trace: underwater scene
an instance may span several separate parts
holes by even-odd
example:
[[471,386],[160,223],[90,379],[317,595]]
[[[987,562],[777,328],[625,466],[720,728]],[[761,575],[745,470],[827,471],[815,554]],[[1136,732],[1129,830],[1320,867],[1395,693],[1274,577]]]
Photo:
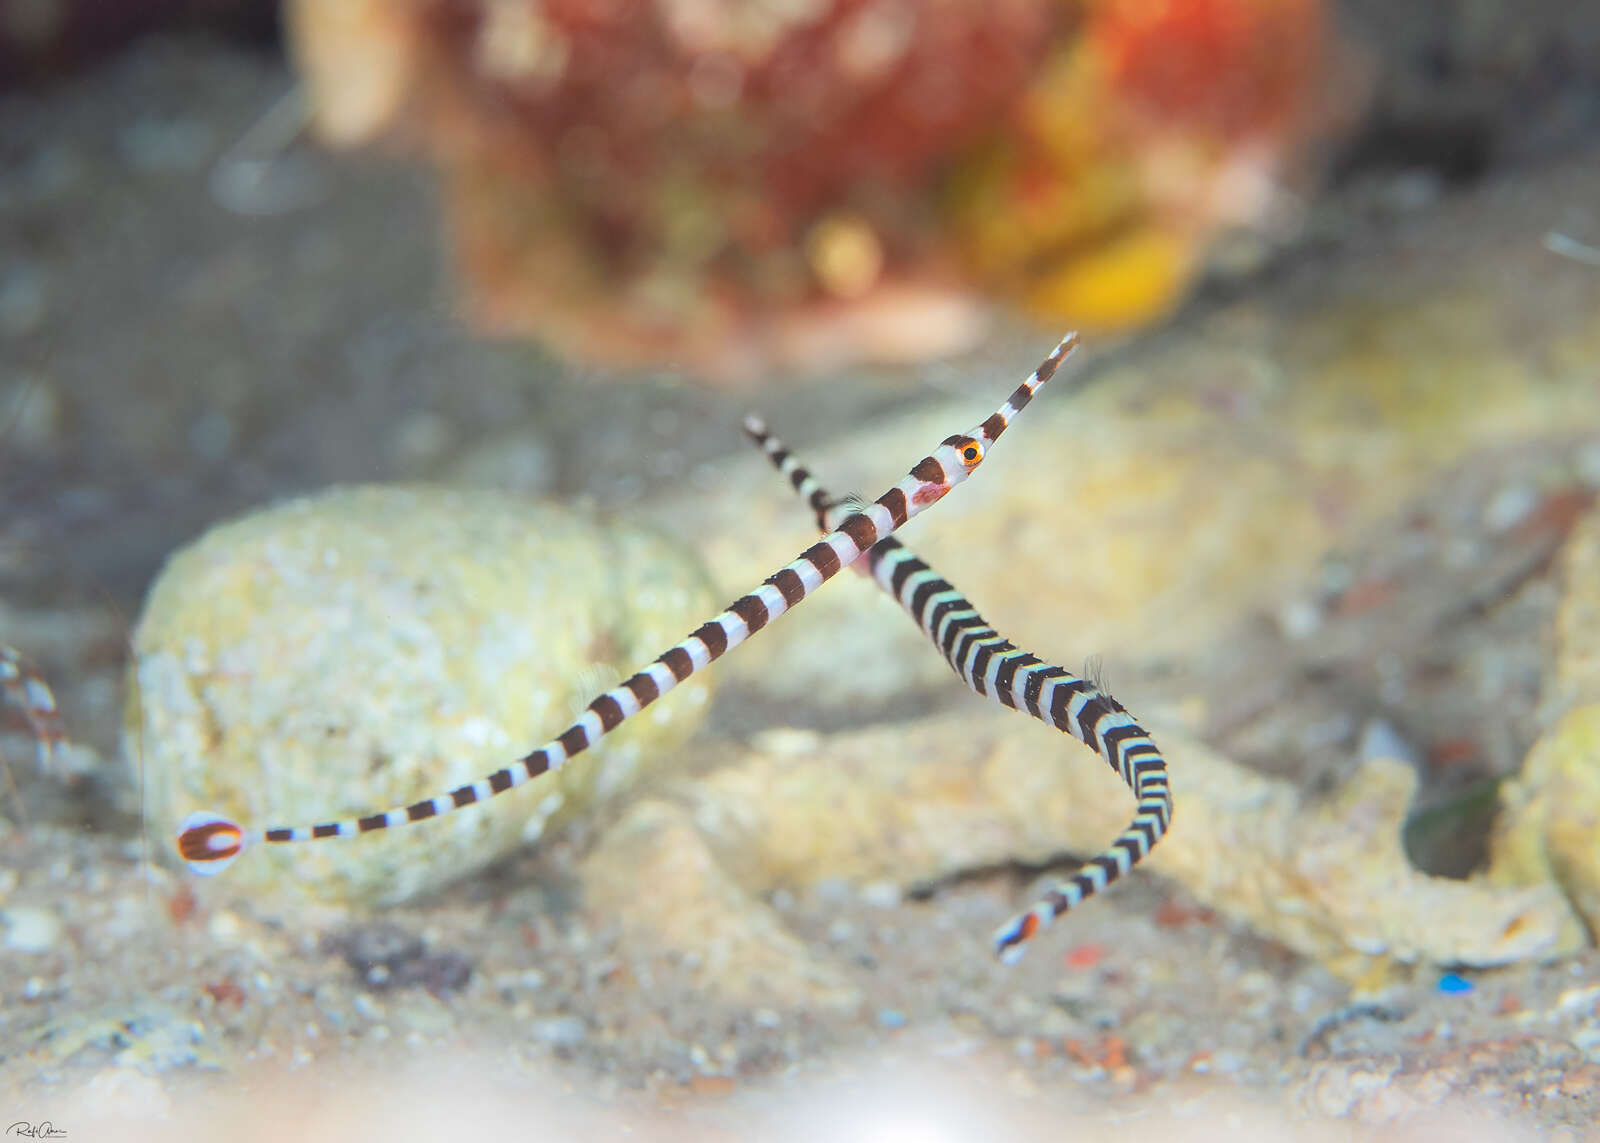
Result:
[[842,1140],[1600,1139],[1600,8],[1567,2],[1275,0],[0,0],[0,1121],[19,1138]]

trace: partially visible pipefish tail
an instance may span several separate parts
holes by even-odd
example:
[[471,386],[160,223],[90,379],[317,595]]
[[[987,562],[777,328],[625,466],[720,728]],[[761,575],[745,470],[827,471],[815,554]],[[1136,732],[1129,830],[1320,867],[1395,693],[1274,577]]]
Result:
[[18,651],[0,643],[0,691],[19,708],[35,740],[41,770],[50,772],[58,752],[67,739],[53,692],[43,678]]
[[[1137,804],[1132,822],[1105,851],[1089,860],[1079,871],[1050,888],[1035,905],[1006,923],[993,935],[994,952],[1008,964],[1020,958],[1026,943],[1050,922],[1106,888],[1145,857],[1165,833],[1172,816],[1172,802],[1165,760],[1150,736],[1113,697],[1092,682],[1019,649],[988,624],[968,600],[895,537],[885,537],[872,547],[867,558],[872,577],[918,624],[969,688],[1013,709],[1021,709],[1097,750],[1134,793]],[[820,528],[835,527],[841,506],[757,418],[748,419],[745,430],[813,510]]]
[[988,451],[1076,345],[1077,334],[1069,334],[997,411],[968,432],[947,437],[902,480],[872,502],[838,514],[827,534],[788,564],[624,682],[593,700],[569,728],[512,764],[474,782],[409,805],[316,825],[247,828],[212,810],[192,813],[180,825],[175,842],[180,856],[196,874],[217,874],[254,843],[291,843],[357,835],[433,818],[484,801],[558,768],[633,715],[791,609],[869,549],[966,480],[986,458]]
[[[54,694],[42,676],[21,653],[11,646],[0,643],[0,693],[19,708],[35,741],[39,768],[44,773],[52,773],[66,736]],[[0,429],[0,440],[5,439],[23,418],[28,401],[34,394],[35,386],[26,386]],[[8,768],[5,772],[7,782],[15,788]]]

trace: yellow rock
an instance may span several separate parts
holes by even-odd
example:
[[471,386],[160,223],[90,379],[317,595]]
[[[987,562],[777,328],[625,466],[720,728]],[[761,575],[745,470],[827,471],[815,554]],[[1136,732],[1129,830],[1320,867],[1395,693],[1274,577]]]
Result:
[[1591,511],[1575,528],[1565,547],[1560,574],[1564,590],[1556,621],[1555,701],[1563,705],[1579,702],[1600,702],[1600,512]]
[[[495,493],[415,487],[357,487],[297,500],[219,526],[173,557],[153,587],[134,638],[138,680],[126,725],[127,757],[142,761],[151,826],[166,836],[189,811],[213,809],[249,826],[307,825],[405,804],[484,776],[559,733],[588,699],[677,640],[715,609],[704,575],[692,557],[657,533]],[[226,872],[229,885],[343,903],[397,902],[474,871],[623,787],[688,736],[705,709],[708,691],[698,676],[566,767],[476,808],[369,837],[257,848]]]
[[1593,931],[1600,923],[1600,702],[1573,709],[1533,747],[1520,775],[1502,791],[1502,808],[1494,839],[1492,871],[1497,881],[1504,884],[1539,884],[1553,882],[1560,886]]
[[1559,576],[1565,590],[1557,611],[1555,668],[1545,704],[1551,715],[1566,711],[1530,752],[1519,775],[1501,790],[1502,805],[1492,844],[1492,874],[1503,884],[1536,884],[1553,881],[1561,887],[1593,932],[1600,931],[1600,652],[1600,513],[1590,512],[1574,530],[1564,548]]
[[[751,751],[680,792],[693,803],[693,818],[733,874],[753,893],[835,877],[917,883],[1011,860],[1038,862],[1066,853],[1090,857],[1116,837],[1132,815],[1132,798],[1102,760],[1081,745],[1008,712],[982,711],[974,698],[970,712],[823,737],[808,751]],[[1402,849],[1401,828],[1415,788],[1415,773],[1398,760],[1372,759],[1327,800],[1306,800],[1291,782],[1255,774],[1171,729],[1155,730],[1171,764],[1176,802],[1172,827],[1142,867],[1180,882],[1201,901],[1349,977],[1409,962],[1488,965],[1576,951],[1586,938],[1558,891],[1552,885],[1510,886],[1432,877],[1413,870]]]
[[[629,943],[693,955],[698,986],[722,1003],[746,1007],[817,1010],[854,1008],[862,997],[843,970],[786,930],[778,913],[743,885],[735,874],[742,862],[721,862],[683,808],[648,798],[628,807],[622,820],[604,833],[581,869],[588,911],[619,922]],[[644,869],[651,871],[647,882],[640,877]]]

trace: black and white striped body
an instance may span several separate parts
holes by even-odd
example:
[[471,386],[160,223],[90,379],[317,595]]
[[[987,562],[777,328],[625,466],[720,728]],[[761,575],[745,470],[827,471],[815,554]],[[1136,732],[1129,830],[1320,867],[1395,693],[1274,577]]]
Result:
[[[1133,821],[1104,852],[1088,861],[1077,873],[1052,887],[1038,903],[1000,928],[994,936],[995,952],[1009,963],[1020,957],[1025,942],[1051,921],[1107,887],[1144,858],[1165,832],[1171,819],[1172,805],[1165,761],[1150,736],[1114,698],[1089,681],[1018,648],[984,621],[973,604],[896,538],[886,536],[867,553],[872,578],[914,619],[971,689],[1013,709],[1021,709],[1097,750],[1134,793],[1138,803]],[[847,507],[834,499],[758,420],[750,418],[745,429],[816,514],[819,527],[827,529]]]
[[871,503],[841,514],[827,534],[795,559],[624,682],[594,699],[566,731],[505,768],[448,792],[405,806],[312,826],[277,826],[256,832],[210,811],[193,813],[178,827],[178,853],[193,871],[206,875],[222,871],[252,842],[289,843],[358,835],[432,818],[487,800],[558,768],[626,720],[790,610],[867,550],[938,500],[975,470],[993,444],[1076,344],[1076,334],[1069,335],[998,411],[969,433],[948,437],[893,487]]

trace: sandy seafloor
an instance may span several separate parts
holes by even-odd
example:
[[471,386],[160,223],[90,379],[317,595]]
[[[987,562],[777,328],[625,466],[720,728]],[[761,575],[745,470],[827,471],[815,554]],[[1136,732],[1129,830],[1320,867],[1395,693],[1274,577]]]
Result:
[[[675,484],[713,501],[718,462],[742,449],[736,417],[751,402],[802,441],[858,417],[888,415],[950,385],[957,366],[760,390],[734,400],[665,374],[598,384],[525,348],[480,344],[456,327],[426,178],[378,158],[312,158],[302,206],[254,216],[225,208],[208,179],[215,159],[289,83],[275,63],[157,42],[78,80],[0,104],[0,396],[32,400],[4,442],[3,639],[33,655],[58,690],[85,775],[70,788],[34,775],[21,725],[8,710],[3,745],[19,786],[0,825],[0,899],[9,929],[0,957],[0,1096],[6,1122],[51,1123],[71,1137],[536,1138],[1112,1138],[1600,1138],[1600,953],[1476,974],[1467,993],[1440,987],[1441,968],[1425,969],[1367,1001],[1326,969],[1195,904],[1177,884],[1136,876],[1011,972],[989,963],[982,938],[1019,900],[1033,870],[989,869],[920,894],[833,881],[772,898],[790,931],[829,950],[864,998],[845,1013],[730,1006],[701,988],[672,948],[635,948],[585,908],[574,867],[604,819],[377,923],[196,892],[152,858],[116,741],[128,620],[165,555],[214,521],[283,496],[343,481],[452,478],[480,438],[510,430],[507,467],[530,491],[648,514],[651,488]],[[1279,272],[1201,300],[1158,340],[1171,353],[1225,305],[1271,321],[1279,294],[1314,299],[1319,283],[1385,272],[1375,252],[1428,223],[1427,200],[1387,212],[1352,203]],[[1568,188],[1594,185],[1595,154],[1474,190],[1455,216],[1491,233],[1505,204],[1595,241],[1600,218]],[[1546,559],[1533,559],[1505,586],[1512,611],[1478,603],[1452,628],[1447,655],[1469,664],[1506,641],[1509,621],[1538,660],[1556,596]],[[764,708],[733,685],[712,708],[702,741],[750,736],[773,716],[798,726],[826,725],[828,712]],[[1321,725],[1354,703],[1331,686],[1295,688],[1273,722]],[[1490,771],[1512,769],[1534,733],[1530,698],[1501,712]],[[1012,326],[977,365],[1006,378],[1026,368],[1049,336]],[[1536,460],[1524,450],[1485,458],[1472,480],[1517,489]],[[1444,689],[1410,729],[1420,734],[1470,700]],[[386,988],[349,964],[351,944],[391,966]],[[1461,481],[1426,492],[1442,520],[1479,520],[1447,508]],[[1382,533],[1351,559],[1383,563]],[[1316,777],[1316,764],[1278,760],[1278,772]],[[954,684],[926,705],[963,700]]]

